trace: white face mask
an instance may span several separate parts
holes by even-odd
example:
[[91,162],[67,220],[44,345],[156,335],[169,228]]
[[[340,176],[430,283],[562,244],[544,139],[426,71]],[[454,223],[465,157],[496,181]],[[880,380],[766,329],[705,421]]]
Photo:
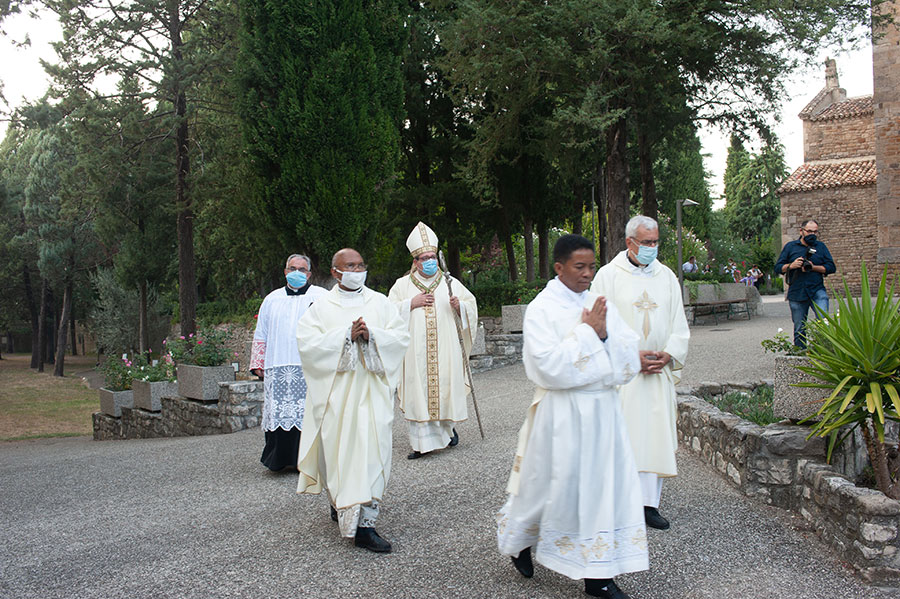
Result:
[[342,271],[335,269],[341,276],[340,284],[345,288],[351,290],[356,290],[361,288],[365,283],[367,275],[367,271]]

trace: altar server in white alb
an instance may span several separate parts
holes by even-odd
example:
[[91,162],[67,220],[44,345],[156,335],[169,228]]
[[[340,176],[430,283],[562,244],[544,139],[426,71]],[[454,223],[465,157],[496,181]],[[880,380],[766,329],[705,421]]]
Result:
[[277,471],[288,467],[296,469],[307,388],[296,338],[296,328],[298,321],[315,299],[326,293],[326,289],[310,284],[309,279],[311,262],[308,257],[294,253],[287,259],[285,269],[286,285],[273,291],[266,296],[260,307],[251,350],[250,371],[264,381],[264,401],[261,427],[265,433],[265,446],[260,460],[269,470]]
[[459,437],[454,425],[467,419],[466,399],[470,390],[465,368],[477,329],[477,306],[475,297],[457,280],[449,282],[438,266],[438,237],[428,226],[419,222],[405,241],[414,261],[411,272],[396,281],[389,293],[389,299],[397,305],[401,314],[407,321],[411,337],[398,390],[400,407],[408,423],[411,449],[408,459],[416,459],[429,452],[457,445]]
[[615,386],[629,382],[639,369],[638,337],[621,319],[615,306],[587,290],[596,270],[593,244],[580,235],[562,235],[554,247],[554,268],[557,275],[527,307],[523,324],[524,340],[523,360],[527,376],[537,388],[519,437],[517,451],[508,486],[509,498],[498,515],[498,544],[500,553],[511,556],[515,568],[526,577],[534,576],[531,547],[539,563],[572,579],[584,579],[585,593],[595,597],[628,599],[612,578],[621,574],[648,569],[648,547],[638,477]]
[[676,275],[656,259],[659,242],[659,229],[656,221],[646,216],[635,216],[626,225],[626,249],[598,271],[591,288],[593,292],[606,296],[615,304],[623,318],[640,337],[641,370],[638,376],[620,390],[624,415],[641,479],[647,525],[663,531],[671,525],[659,512],[662,478],[677,476],[675,453],[677,448],[675,387],[687,355],[690,334],[683,307],[682,293]]
[[309,390],[299,454],[299,478],[297,492],[316,494],[325,488],[330,498],[332,519],[338,523],[342,537],[354,537],[356,546],[383,553],[391,552],[391,544],[379,536],[374,527],[390,472],[392,440],[393,400],[409,338],[406,322],[386,296],[365,287],[366,267],[360,254],[352,249],[342,249],[332,259],[332,275],[339,283],[314,303],[297,325],[297,339]]

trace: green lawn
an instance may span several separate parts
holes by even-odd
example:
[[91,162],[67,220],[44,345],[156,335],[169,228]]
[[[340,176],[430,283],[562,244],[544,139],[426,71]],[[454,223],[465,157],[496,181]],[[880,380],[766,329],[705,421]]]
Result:
[[65,356],[65,377],[53,377],[53,365],[45,365],[45,373],[39,373],[30,369],[30,354],[4,354],[0,364],[0,441],[6,441],[65,436],[92,435],[91,413],[99,410],[99,400],[97,390],[88,388],[77,374],[91,369],[96,361],[96,356]]

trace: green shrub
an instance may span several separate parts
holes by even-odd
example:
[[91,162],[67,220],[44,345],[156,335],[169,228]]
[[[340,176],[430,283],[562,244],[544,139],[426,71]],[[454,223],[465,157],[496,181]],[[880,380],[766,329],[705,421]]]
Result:
[[546,281],[536,280],[530,284],[522,281],[512,282],[485,282],[474,285],[469,289],[477,299],[479,314],[483,316],[500,316],[502,305],[527,304],[545,287]]
[[210,328],[198,330],[197,334],[190,334],[186,337],[182,336],[167,343],[168,354],[175,363],[190,364],[201,366],[219,366],[225,364],[231,355],[226,343],[231,335],[230,331]]
[[123,354],[120,358],[114,358],[110,356],[99,369],[102,373],[104,377],[104,388],[113,391],[121,391],[130,390],[132,387],[133,376],[132,371],[132,361],[128,358],[127,354]]
[[774,394],[774,389],[766,384],[755,389],[752,393],[738,392],[729,392],[717,398],[704,397],[704,399],[721,410],[731,413],[762,426],[778,422],[780,419],[774,415],[772,406]]

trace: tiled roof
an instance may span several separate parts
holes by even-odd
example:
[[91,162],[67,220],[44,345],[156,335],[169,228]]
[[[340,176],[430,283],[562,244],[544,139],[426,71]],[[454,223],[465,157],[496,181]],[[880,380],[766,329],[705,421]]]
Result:
[[864,97],[852,98],[832,104],[818,114],[811,116],[809,120],[814,121],[834,120],[839,119],[855,117],[874,113],[873,96],[862,96]]
[[818,93],[804,108],[798,115],[800,119],[808,119],[812,116],[815,109],[830,92],[829,88],[824,88],[818,92]]
[[846,186],[862,186],[876,184],[876,169],[874,160],[861,160],[857,161],[827,164],[803,164],[786,180],[782,184],[776,193],[780,194]]

